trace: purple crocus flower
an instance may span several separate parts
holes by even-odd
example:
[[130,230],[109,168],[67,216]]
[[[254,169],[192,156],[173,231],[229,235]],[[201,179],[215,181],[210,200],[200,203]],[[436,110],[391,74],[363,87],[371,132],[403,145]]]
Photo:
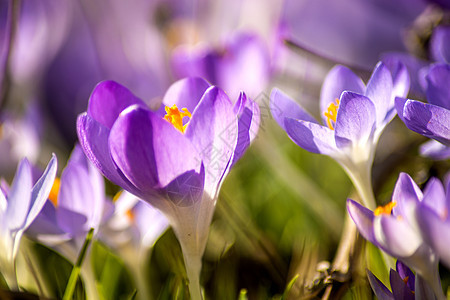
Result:
[[162,102],[164,106],[156,112],[152,111],[126,88],[112,81],[103,82],[97,85],[90,98],[87,112],[79,116],[77,125],[79,138],[84,151],[88,157],[108,179],[156,207],[166,215],[180,242],[184,254],[191,292],[194,298],[200,298],[199,279],[201,260],[206,244],[209,227],[220,187],[233,162],[242,155],[255,135],[259,118],[259,107],[242,93],[235,106],[221,89],[198,78],[187,78],[174,83],[168,90]]
[[413,272],[405,265],[401,261],[397,261],[396,266],[396,270],[391,269],[389,276],[392,292],[371,272],[368,269],[367,272],[369,282],[374,292],[378,299],[383,300],[415,300],[415,276]]
[[450,219],[449,215],[450,201],[450,178],[448,177],[446,181],[446,186],[445,190],[441,181],[435,178],[430,179],[424,192],[424,199],[419,205],[416,214],[421,234],[423,238],[437,254],[442,262],[450,269],[450,255],[449,251],[450,235]]
[[422,237],[416,216],[416,210],[423,204],[433,201],[433,188],[427,189],[423,193],[407,173],[401,173],[395,186],[391,202],[384,206],[372,211],[352,200],[348,199],[347,204],[347,208],[350,215],[362,236],[379,248],[390,255],[397,258],[414,270],[418,276],[425,279],[439,299],[445,299],[442,293],[438,270],[438,257]]
[[11,187],[8,191],[4,189],[0,189],[0,269],[10,288],[13,289],[18,289],[15,268],[15,260],[23,233],[35,219],[43,207],[51,190],[56,175],[57,165],[57,160],[54,154],[43,174],[33,187],[31,166],[27,159],[23,159],[20,163],[15,177]]
[[172,65],[176,77],[180,78],[192,76],[196,76],[205,78],[213,84],[223,87],[225,91],[229,94],[231,98],[235,98],[239,95],[239,91],[244,90],[252,97],[256,97],[264,88],[270,78],[271,73],[270,58],[268,49],[264,42],[258,35],[250,33],[237,33],[227,40],[223,44],[220,48],[215,48],[209,45],[201,44],[195,47],[191,46],[182,46],[175,49],[172,58]]
[[371,190],[370,173],[376,146],[379,138],[385,127],[395,116],[394,101],[395,96],[406,95],[409,87],[409,78],[405,69],[400,63],[392,74],[383,63],[378,63],[367,85],[349,69],[343,66],[337,66],[330,71],[325,80],[321,91],[320,106],[322,113],[323,126],[293,100],[275,88],[271,96],[271,110],[274,118],[296,144],[310,152],[328,155],[336,160],[346,170],[367,206],[374,207],[375,203]]
[[103,178],[97,170],[86,158],[81,148],[77,145],[74,149],[67,164],[62,173],[61,178],[56,180],[47,202],[42,210],[27,232],[28,235],[32,236],[41,242],[61,250],[58,246],[66,242],[72,246],[62,249],[62,253],[75,261],[79,250],[90,228],[98,229],[103,216],[105,201],[104,183]]
[[427,84],[426,92],[428,103],[424,103],[419,101],[401,98],[397,98],[395,105],[399,116],[409,129],[437,141],[429,142],[422,151],[426,151],[430,155],[435,158],[448,158],[448,148],[450,144],[450,64],[434,64],[429,67],[428,73],[425,77]]

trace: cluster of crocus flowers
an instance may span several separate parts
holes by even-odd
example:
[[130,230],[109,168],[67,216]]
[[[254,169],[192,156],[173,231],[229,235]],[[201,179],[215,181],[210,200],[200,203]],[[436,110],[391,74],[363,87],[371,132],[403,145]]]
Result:
[[221,184],[235,161],[241,156],[256,134],[259,122],[259,107],[242,93],[235,105],[220,88],[210,85],[201,78],[187,78],[174,83],[168,90],[163,99],[161,108],[156,111],[150,110],[143,101],[134,96],[130,91],[116,82],[108,81],[98,84],[91,95],[87,112],[79,116],[77,124],[79,138],[84,152],[91,161],[108,179],[157,208],[167,217],[181,245],[185,261],[191,295],[193,299],[201,299],[199,279],[202,258],[216,201]]
[[392,72],[382,63],[378,63],[367,85],[349,69],[343,66],[337,66],[330,71],[326,77],[321,90],[320,103],[323,125],[315,119],[294,101],[277,89],[273,90],[271,97],[271,110],[274,118],[296,144],[310,152],[328,155],[336,160],[348,173],[366,206],[375,208],[375,200],[372,193],[371,180],[371,168],[376,146],[379,138],[386,125],[392,120],[396,113],[394,107],[394,100],[396,96],[406,96],[409,88],[409,77],[405,67],[399,63]]
[[438,299],[446,299],[442,292],[438,270],[439,258],[443,257],[448,265],[448,244],[450,240],[442,229],[448,227],[447,214],[449,202],[441,182],[435,178],[431,179],[423,193],[409,175],[401,173],[393,192],[392,201],[385,206],[372,211],[350,199],[347,203],[347,208],[349,213],[363,237],[388,254],[397,258],[416,272],[417,278],[424,279]]
[[0,190],[0,269],[9,287],[14,290],[18,288],[16,275],[15,260],[19,249],[19,245],[24,232],[36,218],[43,207],[51,190],[56,175],[57,165],[57,160],[54,154],[43,174],[33,186],[32,168],[27,159],[23,159],[20,163],[13,182],[10,188],[3,184]]

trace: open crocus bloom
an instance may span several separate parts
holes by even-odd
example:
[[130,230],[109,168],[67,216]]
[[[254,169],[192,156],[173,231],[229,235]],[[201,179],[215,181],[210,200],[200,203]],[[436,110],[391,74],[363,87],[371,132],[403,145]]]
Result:
[[96,168],[88,161],[79,145],[77,145],[72,152],[69,160],[61,175],[61,179],[57,178],[50,193],[49,198],[41,212],[26,233],[45,244],[56,247],[64,242],[69,242],[71,246],[63,249],[58,248],[65,255],[74,261],[75,260],[88,232],[92,228],[98,230],[104,211],[105,201],[104,182],[103,178]]
[[[444,158],[448,158],[448,146],[450,146],[450,64],[434,64],[429,67],[425,79],[427,84],[426,89],[427,99],[428,103],[424,103],[419,101],[400,98],[396,98],[395,105],[399,116],[409,129],[437,141],[425,146],[425,150],[433,157]],[[438,141],[440,144],[434,146]]]
[[367,85],[349,69],[343,66],[337,66],[330,71],[326,78],[322,87],[320,103],[323,125],[316,120],[294,101],[278,90],[274,89],[271,96],[271,111],[275,119],[297,145],[311,152],[329,155],[342,165],[352,179],[361,196],[369,207],[374,207],[374,200],[365,200],[374,197],[365,196],[361,185],[370,185],[370,172],[376,146],[379,138],[386,125],[390,122],[395,115],[394,102],[395,97],[407,94],[409,87],[409,78],[406,70],[401,63],[397,65],[392,74],[383,63],[378,63]]
[[186,265],[196,259],[195,268],[200,269],[200,260],[205,248],[207,236],[219,189],[232,164],[242,155],[256,134],[259,122],[259,107],[242,93],[234,105],[223,91],[199,78],[187,78],[177,82],[170,87],[163,99],[163,106],[156,112],[149,110],[144,102],[133,95],[129,90],[117,83],[110,81],[99,83],[91,95],[87,112],[79,116],[77,125],[79,138],[83,149],[87,156],[100,171],[111,181],[156,207],[166,215],[180,242],[185,257]]
[[392,198],[393,200],[385,206],[379,207],[374,211],[369,210],[351,199],[347,200],[347,208],[350,215],[362,236],[390,255],[396,257],[415,271],[417,275],[426,280],[435,293],[437,297],[443,296],[438,273],[438,258],[435,252],[422,238],[421,231],[416,215],[423,205],[428,205],[428,203],[443,202],[436,199],[437,192],[435,184],[428,186],[423,193],[408,174],[401,173],[395,187]]
[[11,289],[17,289],[17,284],[15,274],[15,268],[14,264],[21,238],[24,232],[30,225],[38,215],[45,203],[52,187],[56,175],[57,165],[57,160],[54,154],[46,169],[35,185],[32,184],[32,175],[31,166],[27,159],[22,160],[19,165],[14,181],[9,191],[0,189],[0,270]]
[[373,274],[368,270],[367,271],[369,282],[374,292],[378,299],[383,300],[390,300],[401,299],[405,300],[409,299],[414,300],[415,298],[415,276],[413,272],[405,265],[399,261],[397,261],[396,266],[396,270],[390,269],[389,279],[392,291],[391,291]]

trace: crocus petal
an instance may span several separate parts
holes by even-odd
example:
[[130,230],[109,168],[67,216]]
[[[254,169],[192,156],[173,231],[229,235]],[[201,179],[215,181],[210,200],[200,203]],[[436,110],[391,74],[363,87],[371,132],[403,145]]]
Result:
[[285,124],[285,118],[289,118],[308,121],[309,122],[317,123],[317,121],[307,112],[295,101],[278,89],[274,88],[272,91],[270,99],[270,107],[271,113],[276,122],[286,131]]
[[51,159],[44,172],[37,182],[33,187],[31,193],[31,200],[32,202],[30,210],[28,214],[24,228],[26,228],[32,223],[39,213],[43,207],[50,193],[51,189],[53,185],[57,170],[57,157],[53,154]]
[[191,120],[188,125],[185,135],[192,143],[199,154],[195,159],[199,159],[203,162],[206,171],[205,184],[205,188],[212,198],[215,198],[215,194],[223,176],[226,173],[231,162],[232,156],[235,150],[238,136],[238,120],[233,110],[233,106],[227,95],[219,88],[213,86],[206,91],[199,104],[193,114]]
[[430,67],[428,73],[425,78],[427,82],[427,88],[426,93],[427,99],[429,103],[435,105],[448,109],[450,109],[450,64],[437,64]]
[[336,146],[335,141],[334,131],[324,126],[314,123],[296,119],[286,118],[285,123],[286,131],[288,135],[297,145],[310,152],[324,154],[332,156],[336,155],[339,151]]
[[170,200],[173,203],[178,206],[192,206],[197,202],[201,200],[204,188],[205,175],[205,171],[203,165],[199,174],[196,171],[192,170],[186,172],[177,177],[164,188],[165,198]]
[[368,82],[366,91],[365,96],[372,100],[376,107],[376,122],[378,126],[384,124],[385,124],[386,115],[394,106],[392,94],[394,89],[392,77],[390,72],[388,68],[381,62],[377,64],[377,65],[371,77]]
[[409,267],[408,267],[403,263],[399,260],[397,260],[396,265],[396,269],[402,280],[405,282],[405,279],[407,279],[406,283],[410,290],[413,291],[415,287],[415,276],[414,274]]
[[450,26],[437,26],[433,31],[430,42],[430,53],[433,60],[438,62],[445,63],[450,63]]
[[[446,197],[443,185],[441,181],[434,177],[432,177],[427,184],[423,193],[423,198],[422,202],[437,213],[437,214],[444,213],[447,205],[446,201]],[[441,216],[445,218],[444,215]]]
[[450,253],[449,249],[450,245],[450,222],[444,220],[434,211],[429,207],[425,205],[420,205],[416,212],[417,219],[419,224],[422,236],[425,240],[437,254],[445,265],[450,268]]
[[394,298],[395,299],[410,300],[414,300],[415,298],[414,294],[405,283],[398,273],[394,270],[390,269],[390,280],[392,291]]
[[371,242],[375,245],[378,245],[373,232],[373,226],[374,216],[373,212],[363,206],[355,201],[348,198],[347,203],[347,209],[351,218],[353,220],[362,236],[367,240]]
[[0,216],[3,220],[3,216],[6,210],[7,206],[7,201],[5,196],[1,188],[0,190]]
[[405,104],[404,111],[404,118],[406,126],[411,130],[430,138],[432,138],[447,145],[450,145],[450,110],[441,107],[412,100],[408,100]]
[[395,108],[400,119],[404,122],[405,122],[403,112],[404,114],[404,104],[409,100],[404,98],[398,97],[396,97],[394,102]]
[[427,157],[434,160],[446,160],[450,158],[450,147],[443,144],[435,140],[429,140],[421,145],[419,149],[419,152],[421,156]]
[[85,215],[64,207],[59,207],[58,209],[57,220],[58,224],[64,232],[68,233],[73,236],[78,236],[86,233],[89,228],[86,223],[87,223],[87,219]]
[[378,278],[373,275],[373,273],[368,270],[367,269],[367,274],[369,282],[377,298],[381,300],[395,300],[393,295],[389,290]]
[[169,88],[164,96],[161,107],[158,111],[158,114],[163,114],[160,116],[165,116],[165,106],[170,106],[176,105],[180,109],[185,108],[192,113],[205,92],[210,86],[208,82],[201,78],[197,77],[192,77],[188,78],[182,79],[172,84]]
[[249,146],[252,140],[255,138],[259,128],[260,116],[260,110],[258,105],[247,97],[245,93],[241,93],[234,107],[234,111],[238,117],[238,138],[235,150],[234,152],[232,166],[241,158],[245,151]]
[[404,173],[400,173],[393,192],[392,199],[396,204],[393,209],[393,215],[405,217],[409,219],[411,218],[411,208],[419,203],[423,196],[422,192],[414,181],[408,174]]
[[143,201],[139,201],[134,209],[136,226],[140,229],[142,245],[145,247],[151,247],[155,243],[157,239],[169,226],[167,218],[158,210],[154,208],[149,204]]
[[392,216],[380,215],[374,219],[374,234],[376,239],[382,248],[385,251],[392,256],[400,258],[408,258],[415,254],[423,242],[420,236],[410,227],[408,223],[403,220],[400,220]]
[[77,130],[81,146],[84,152],[89,159],[100,171],[104,176],[114,183],[135,194],[138,194],[137,190],[122,173],[117,167],[111,158],[108,141],[110,130],[92,118],[85,112],[78,117],[77,124]]
[[320,106],[321,112],[327,111],[329,104],[337,99],[339,99],[343,91],[349,91],[361,94],[364,94],[366,88],[365,87],[364,82],[349,69],[346,67],[339,65],[337,65],[328,73],[324,81],[321,89],[320,100]]
[[127,88],[113,81],[103,81],[98,84],[93,91],[90,97],[87,112],[91,117],[104,126],[110,129],[120,113],[122,111],[129,106],[136,104],[145,106],[142,100],[133,95]]
[[23,159],[19,165],[10,191],[8,195],[8,205],[5,214],[4,224],[6,224],[10,230],[14,231],[22,229],[24,225],[30,208],[32,181],[31,167],[27,159]]
[[372,101],[368,98],[362,95],[345,91],[342,94],[337,115],[335,127],[335,132],[336,144],[338,148],[344,148],[355,144],[366,145],[370,138],[374,130],[375,120],[375,107]]
[[155,188],[165,186],[175,178],[189,170],[194,170],[199,171],[201,161],[193,147],[185,136],[177,130],[168,122],[149,110],[138,106],[133,106],[122,112],[114,124],[110,134],[109,141],[111,151],[111,155],[117,165],[123,173],[138,189],[147,193],[152,193]]

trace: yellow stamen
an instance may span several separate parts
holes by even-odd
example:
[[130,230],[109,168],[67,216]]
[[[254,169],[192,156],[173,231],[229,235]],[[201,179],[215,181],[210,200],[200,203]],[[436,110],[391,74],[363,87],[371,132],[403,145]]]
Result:
[[375,209],[374,214],[376,216],[378,216],[382,214],[390,215],[392,211],[392,210],[396,205],[397,203],[393,201],[392,201],[383,206],[380,206]]
[[183,108],[181,112],[176,105],[174,105],[171,107],[166,106],[165,108],[166,114],[164,117],[165,121],[166,120],[170,123],[178,130],[183,133],[184,133],[188,124],[183,125],[183,117],[186,117],[191,118],[191,113],[186,109],[188,108]]
[[121,195],[123,191],[124,190],[121,190],[115,194],[112,200],[114,202],[116,202],[119,198]]
[[126,211],[126,215],[129,219],[132,223],[133,222],[135,218],[135,214],[132,209],[130,209]]
[[331,102],[327,109],[328,110],[324,112],[324,116],[326,117],[327,125],[331,130],[334,130],[334,125],[336,122],[337,113],[339,106],[339,99],[336,99],[335,102]]
[[60,188],[60,180],[57,176],[55,179],[52,187],[48,198],[54,205],[56,207],[58,203],[58,196]]
[[409,279],[409,276],[405,276],[405,278],[403,280],[406,285]]

